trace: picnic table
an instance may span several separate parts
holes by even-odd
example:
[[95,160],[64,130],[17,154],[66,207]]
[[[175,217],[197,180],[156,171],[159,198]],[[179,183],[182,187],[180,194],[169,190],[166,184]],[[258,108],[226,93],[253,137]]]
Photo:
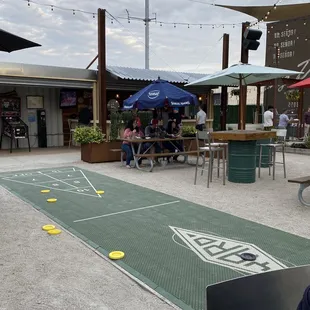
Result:
[[233,130],[229,131],[218,131],[212,133],[212,138],[216,140],[221,140],[228,141],[228,181],[236,183],[255,183],[256,177],[256,151],[257,141],[270,138],[276,138],[276,132],[272,131],[248,130]]
[[[121,141],[126,141],[130,143],[132,150],[135,166],[137,169],[146,171],[150,172],[153,170],[154,164],[152,158],[171,157],[178,155],[184,155],[184,163],[187,162],[188,155],[193,154],[197,154],[197,150],[191,150],[191,146],[188,150],[181,151],[174,142],[183,142],[186,140],[190,140],[191,142],[197,138],[193,137],[169,137],[161,138],[157,137],[147,138],[140,138],[136,137],[131,139],[121,139]],[[176,152],[149,153],[152,147],[157,143],[163,144],[161,142],[168,142],[172,144],[175,148]],[[146,168],[141,167],[139,164],[139,158],[145,158],[149,160],[150,166]],[[146,149],[143,149],[142,146],[145,142],[151,145]],[[134,146],[138,146],[137,148]]]

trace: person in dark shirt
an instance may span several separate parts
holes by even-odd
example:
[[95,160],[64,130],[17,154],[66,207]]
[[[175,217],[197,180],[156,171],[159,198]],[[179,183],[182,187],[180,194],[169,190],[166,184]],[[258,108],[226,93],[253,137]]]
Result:
[[[169,121],[167,131],[167,137],[172,138],[176,138],[180,136],[181,136],[181,131],[176,122],[174,121]],[[166,141],[164,142],[163,143],[164,147],[170,151],[168,152],[175,152],[177,155],[177,152],[181,151],[181,153],[184,149],[182,143],[181,143],[178,141],[174,141],[168,142],[170,141]],[[177,161],[178,155],[174,156],[173,155],[173,160]]]
[[304,117],[304,135],[306,138],[309,134],[310,122],[310,108],[309,106],[307,112],[305,112]]
[[84,105],[82,109],[80,110],[79,117],[79,124],[86,126],[90,126],[89,125],[92,119],[92,113],[87,105]]

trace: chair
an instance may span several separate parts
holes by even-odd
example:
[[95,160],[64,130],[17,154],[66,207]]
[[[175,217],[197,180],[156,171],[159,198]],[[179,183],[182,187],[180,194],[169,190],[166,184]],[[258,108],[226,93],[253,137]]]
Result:
[[78,126],[78,121],[75,119],[68,119],[68,124],[70,132],[68,148],[70,148],[73,141],[73,137],[75,130]]
[[[206,153],[209,152],[208,169],[208,173],[207,188],[209,188],[209,183],[212,182],[212,178],[214,163],[215,154],[219,155],[217,158],[218,160],[216,168],[218,169],[218,178],[220,169],[223,169],[223,185],[225,185],[225,180],[226,176],[225,169],[225,148],[221,146],[213,145],[212,146],[210,134],[208,131],[196,131],[196,135],[197,157],[196,164],[194,184],[196,185],[198,169],[199,169],[198,162],[199,164],[199,158],[202,156],[203,161],[201,169],[201,176],[205,170],[206,158]],[[222,157],[223,166],[221,168],[221,161],[220,157]],[[204,146],[200,146],[201,140]]]
[[[271,166],[273,166],[273,180],[275,180],[275,168],[276,164],[281,164],[283,165],[284,173],[284,178],[286,178],[285,154],[285,143],[287,131],[286,129],[277,129],[279,130],[274,130],[272,131],[276,131],[277,138],[277,142],[276,143],[272,143],[272,139],[269,144],[260,144],[259,159],[259,165],[258,176],[260,179],[260,175],[262,156],[262,147],[268,147],[269,149],[269,164],[268,162],[269,170],[269,175],[271,175]],[[281,148],[283,160],[282,162],[276,162],[276,153],[278,148]]]

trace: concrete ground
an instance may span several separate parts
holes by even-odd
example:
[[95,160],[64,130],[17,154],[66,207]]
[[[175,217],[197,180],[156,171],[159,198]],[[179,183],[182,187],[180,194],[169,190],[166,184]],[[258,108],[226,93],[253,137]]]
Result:
[[[0,293],[0,309],[44,309],[48,308],[59,309],[172,309],[172,307],[164,303],[158,298],[139,286],[120,271],[113,267],[110,262],[99,256],[66,231],[54,238],[41,231],[41,226],[51,222],[46,217],[12,195],[4,189],[0,189],[0,225],[1,229],[0,248],[0,279],[2,286]],[[282,166],[278,166],[275,182],[268,174],[268,169],[262,169],[262,178],[255,183],[247,185],[228,183],[224,187],[220,180],[215,179],[208,190],[206,186],[206,177],[199,177],[197,186],[193,186],[194,167],[186,165],[167,166],[165,169],[159,168],[150,173],[120,167],[120,163],[96,164],[92,165],[80,162],[80,154],[78,150],[70,150],[60,149],[10,155],[6,153],[0,153],[0,172],[73,165],[100,173],[125,181],[162,192],[231,214],[304,237],[310,238],[308,226],[310,219],[310,208],[300,206],[297,197],[298,185],[289,183],[284,179]],[[291,154],[286,154],[288,178],[309,175],[310,156]],[[309,191],[304,197],[310,201]]]

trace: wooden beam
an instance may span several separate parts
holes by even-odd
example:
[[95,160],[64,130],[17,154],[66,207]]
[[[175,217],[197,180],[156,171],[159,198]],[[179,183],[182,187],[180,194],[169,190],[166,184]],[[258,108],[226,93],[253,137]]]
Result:
[[258,124],[259,120],[260,103],[261,97],[261,87],[259,86],[257,86],[257,90],[256,105],[255,123],[256,124]]
[[[221,107],[220,116],[221,130],[226,130],[227,115],[228,103],[228,97],[227,86],[222,86],[221,93]],[[229,62],[229,34],[225,33],[223,37],[223,44],[222,65],[222,69],[224,69],[228,68]]]
[[105,20],[106,10],[102,9],[98,9],[98,91],[99,97],[98,95],[99,115],[99,125],[101,128],[103,133],[106,133],[107,119],[107,109],[106,86],[106,27]]

